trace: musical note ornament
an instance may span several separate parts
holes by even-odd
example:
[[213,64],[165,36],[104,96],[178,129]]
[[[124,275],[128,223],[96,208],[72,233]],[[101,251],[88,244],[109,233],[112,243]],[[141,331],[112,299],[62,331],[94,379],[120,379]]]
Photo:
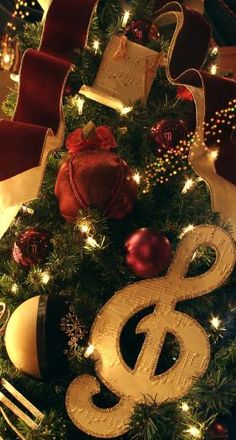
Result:
[[[92,397],[100,392],[100,386],[97,379],[89,375],[83,375],[75,379],[67,390],[66,403],[68,414],[75,425],[80,429],[90,435],[102,438],[112,438],[123,434],[129,430],[129,422],[136,403],[145,403],[145,396],[149,396],[160,404],[169,400],[175,400],[185,395],[193,384],[207,369],[210,357],[210,348],[207,334],[198,322],[190,316],[175,310],[177,302],[207,294],[221,285],[229,276],[234,266],[236,259],[236,251],[233,239],[222,229],[216,226],[202,225],[185,235],[177,250],[175,257],[166,276],[142,281],[132,284],[117,292],[104,306],[96,318],[91,333],[90,342],[94,347],[93,356],[96,362],[96,371],[99,378],[108,388],[120,398],[118,404],[108,409],[100,409],[92,402]],[[150,306],[155,306],[154,312],[142,319],[137,328],[136,332],[146,334],[144,343],[134,368],[130,369],[122,357],[119,341],[123,328],[131,317]],[[175,364],[167,371],[159,375],[155,373],[167,332],[175,335],[180,347],[180,355]],[[215,250],[216,258],[212,267],[205,274],[193,277],[186,277],[189,265],[197,249],[203,245]]]

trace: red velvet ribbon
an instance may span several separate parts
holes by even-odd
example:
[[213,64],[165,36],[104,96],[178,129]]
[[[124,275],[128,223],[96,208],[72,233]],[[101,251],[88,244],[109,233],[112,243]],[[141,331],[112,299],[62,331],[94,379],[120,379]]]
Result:
[[[38,51],[31,49],[26,52],[23,59],[20,77],[20,88],[17,106],[13,121],[0,121],[0,154],[1,158],[0,175],[0,181],[4,180],[38,165],[40,161],[44,140],[49,127],[56,134],[59,125],[62,95],[64,85],[71,66],[71,54],[74,47],[85,47],[91,14],[98,0],[67,0],[66,5],[64,0],[53,0],[48,12],[41,46]],[[172,80],[185,85],[204,87],[206,102],[206,122],[214,116],[216,111],[226,108],[229,100],[236,97],[236,83],[231,80],[214,76],[200,70],[204,62],[210,41],[210,27],[200,14],[184,8],[184,23],[175,43],[170,62],[169,71]],[[226,179],[236,184],[235,162],[236,150],[235,139],[232,134],[232,129],[227,126],[222,135],[220,147],[220,153],[215,164],[217,172]],[[156,0],[155,7],[156,15],[173,10],[179,10],[180,6],[177,2],[169,3],[163,0]]]
[[66,0],[53,0],[48,11],[40,50],[29,49],[25,52],[22,62],[20,77],[20,85],[17,105],[14,116],[12,121],[0,120],[0,154],[1,158],[0,175],[0,182],[27,170],[39,165],[46,134],[49,128],[56,134],[58,129],[61,116],[61,104],[64,86],[71,67],[73,48],[84,48],[87,41],[87,34],[92,12],[98,0]]
[[[210,123],[211,118],[215,118],[216,112],[228,108],[229,101],[236,98],[236,82],[233,80],[216,76],[201,70],[205,61],[211,37],[210,25],[201,14],[183,7],[183,25],[176,40],[169,64],[169,72],[172,82],[180,83],[185,85],[203,88],[205,96],[205,123]],[[236,141],[233,129],[231,124],[223,128],[220,138],[219,150],[219,154],[215,162],[215,167],[218,174],[235,185],[236,183],[236,174],[235,170],[236,154]],[[169,11],[179,11],[181,6],[176,2],[169,3],[168,1],[156,0],[155,6],[156,10],[156,16]],[[207,136],[206,145],[210,146],[215,144],[215,139],[211,136]]]

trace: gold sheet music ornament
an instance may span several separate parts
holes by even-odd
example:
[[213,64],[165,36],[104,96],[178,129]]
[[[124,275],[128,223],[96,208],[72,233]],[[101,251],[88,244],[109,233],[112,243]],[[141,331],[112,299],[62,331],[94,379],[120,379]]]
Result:
[[[206,225],[197,227],[191,232],[185,235],[177,250],[174,260],[166,276],[159,278],[141,281],[131,285],[116,293],[105,305],[98,315],[92,329],[90,342],[94,348],[93,356],[96,362],[96,372],[101,381],[120,398],[119,404],[110,409],[100,409],[92,401],[92,397],[100,391],[100,384],[94,376],[83,375],[75,379],[67,390],[66,405],[69,416],[76,426],[80,429],[91,435],[104,438],[112,438],[123,434],[128,431],[130,418],[133,412],[135,403],[145,403],[145,396],[149,396],[154,399],[160,404],[169,400],[175,400],[183,396],[188,392],[194,381],[206,371],[210,357],[210,348],[207,334],[198,322],[191,317],[175,310],[177,302],[207,294],[221,285],[228,277],[234,266],[236,258],[235,245],[231,237],[219,227]],[[146,333],[146,338],[134,369],[129,368],[122,357],[121,350],[119,344],[121,333],[128,320],[138,312],[152,305],[156,305],[153,313],[142,319],[137,328],[137,333]],[[196,250],[203,245],[214,249],[216,253],[216,260],[210,270],[203,275],[185,278],[188,267]],[[180,347],[180,355],[174,366],[167,371],[159,375],[155,375],[156,367],[160,356],[167,332],[172,333],[178,340]]]
[[84,85],[80,89],[79,93],[102,104],[122,112],[126,108],[130,108],[138,101],[145,105],[149,95],[153,81],[156,75],[158,67],[162,58],[162,54],[141,45],[127,40],[125,51],[122,56],[117,56],[120,46],[124,40],[120,37],[113,35],[104,52],[102,60],[94,83],[92,87]]

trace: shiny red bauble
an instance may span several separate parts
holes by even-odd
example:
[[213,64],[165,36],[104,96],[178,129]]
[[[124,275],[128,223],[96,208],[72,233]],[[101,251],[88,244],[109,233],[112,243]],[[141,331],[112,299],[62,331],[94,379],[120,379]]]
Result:
[[151,137],[155,144],[156,150],[156,155],[163,155],[166,151],[175,149],[176,146],[179,145],[180,141],[186,140],[188,131],[187,130],[185,122],[181,120],[177,120],[168,118],[166,118],[159,121],[151,127]]
[[90,150],[86,151],[81,151],[75,154],[62,165],[59,171],[55,187],[55,193],[58,200],[61,215],[69,222],[75,222],[78,215],[78,211],[89,208],[93,209],[97,209],[109,218],[117,219],[121,219],[131,212],[137,195],[137,185],[132,176],[132,172],[126,162],[124,161],[113,152],[104,150]]
[[221,423],[220,423],[216,421],[209,429],[207,433],[207,439],[212,440],[225,440],[229,438],[229,433],[227,427]]
[[126,30],[126,34],[129,40],[142,44],[143,43],[147,43],[153,40],[155,40],[159,38],[159,33],[157,28],[155,24],[150,21],[146,19],[138,19],[140,20],[135,20],[130,23],[127,27]]
[[31,228],[21,232],[13,246],[12,255],[15,262],[24,267],[29,268],[37,264],[41,264],[45,262],[48,256],[52,246],[50,240],[51,234],[46,231]]
[[128,266],[135,275],[142,278],[151,278],[156,276],[165,270],[169,266],[171,258],[171,246],[168,238],[158,233],[147,228],[142,228],[137,230],[128,237],[125,244],[126,252],[126,261]]
[[68,82],[65,86],[63,94],[64,94],[64,98],[65,96],[69,96],[73,95],[73,89],[72,87]]

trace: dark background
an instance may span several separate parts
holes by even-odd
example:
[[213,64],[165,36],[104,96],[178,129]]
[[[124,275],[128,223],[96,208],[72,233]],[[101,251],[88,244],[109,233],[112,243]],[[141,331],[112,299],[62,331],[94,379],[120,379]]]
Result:
[[[205,12],[206,16],[211,23],[213,30],[213,36],[219,46],[232,46],[236,45],[236,0],[205,0]],[[14,10],[15,0],[0,0],[0,34],[5,34],[5,26],[7,22],[11,17],[11,12]],[[34,8],[28,8],[30,14],[26,21],[39,21],[42,16],[42,11],[37,2]],[[15,18],[16,27],[21,28],[25,22],[19,18]]]

